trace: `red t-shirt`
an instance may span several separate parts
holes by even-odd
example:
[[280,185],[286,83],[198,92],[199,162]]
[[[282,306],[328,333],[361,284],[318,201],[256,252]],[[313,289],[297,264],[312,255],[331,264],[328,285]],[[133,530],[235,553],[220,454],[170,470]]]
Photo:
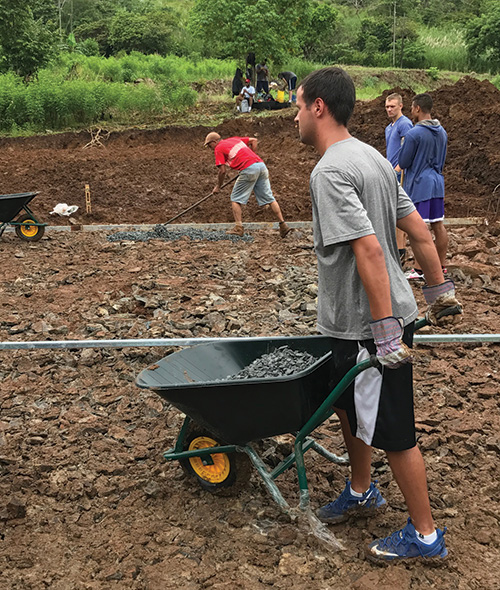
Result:
[[248,146],[249,142],[249,137],[232,137],[221,141],[216,146],[214,151],[215,155],[215,162],[216,166],[227,164],[232,168],[238,170],[243,170],[256,163],[264,161]]

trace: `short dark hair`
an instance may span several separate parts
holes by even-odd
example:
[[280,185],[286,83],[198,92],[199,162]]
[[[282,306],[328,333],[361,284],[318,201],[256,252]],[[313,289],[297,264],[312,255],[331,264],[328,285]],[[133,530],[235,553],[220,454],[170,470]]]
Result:
[[326,105],[330,113],[338,124],[346,126],[352,114],[355,105],[356,97],[354,84],[351,78],[342,68],[336,67],[327,67],[315,71],[310,74],[301,82],[300,87],[302,88],[304,101],[308,107],[313,103],[316,98],[321,98]]
[[413,101],[412,99],[412,104],[419,106],[424,113],[431,113],[433,106],[433,101],[431,96],[427,93],[422,93],[414,96]]

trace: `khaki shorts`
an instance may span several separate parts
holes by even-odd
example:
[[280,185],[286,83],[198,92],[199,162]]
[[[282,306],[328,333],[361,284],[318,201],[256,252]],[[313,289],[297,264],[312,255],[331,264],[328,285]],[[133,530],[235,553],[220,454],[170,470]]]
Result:
[[270,186],[268,170],[263,162],[257,162],[240,172],[232,191],[231,196],[231,201],[238,203],[243,205],[247,203],[251,195],[252,191],[254,191],[258,205],[261,206],[271,203],[275,200]]

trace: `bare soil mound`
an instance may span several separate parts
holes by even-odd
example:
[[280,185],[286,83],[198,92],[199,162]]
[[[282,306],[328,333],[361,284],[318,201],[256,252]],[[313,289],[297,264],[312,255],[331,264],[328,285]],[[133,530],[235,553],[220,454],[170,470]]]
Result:
[[[56,203],[64,202],[81,207],[75,218],[82,223],[155,223],[166,221],[209,193],[214,185],[215,171],[212,152],[201,147],[208,128],[199,126],[191,128],[168,127],[155,130],[133,130],[112,133],[100,146],[86,147],[90,140],[89,132],[84,132],[0,140],[0,163],[2,171],[2,194],[40,190],[40,195],[33,203],[35,211],[53,224],[66,224],[66,219],[48,215]],[[453,85],[431,92],[435,100],[435,113],[449,134],[449,151],[445,169],[446,191],[446,213],[448,217],[495,216],[498,212],[498,192],[494,193],[500,179],[500,158],[496,133],[500,120],[500,92],[492,84],[467,77]],[[308,192],[309,175],[318,158],[311,148],[301,145],[293,122],[294,110],[288,114],[264,117],[253,114],[227,120],[217,128],[221,135],[255,135],[260,139],[259,150],[269,168],[273,189],[288,219],[298,221],[312,218]],[[408,113],[412,92],[404,89],[392,89],[373,101],[357,103],[350,127],[353,134],[384,152],[384,128],[387,123],[384,107],[385,96],[394,90],[402,91]],[[209,199],[177,222],[227,222],[232,220],[228,199],[229,188]],[[84,186],[88,183],[91,189],[92,215],[85,214]],[[248,219],[255,219],[256,207],[251,203],[246,214]]]

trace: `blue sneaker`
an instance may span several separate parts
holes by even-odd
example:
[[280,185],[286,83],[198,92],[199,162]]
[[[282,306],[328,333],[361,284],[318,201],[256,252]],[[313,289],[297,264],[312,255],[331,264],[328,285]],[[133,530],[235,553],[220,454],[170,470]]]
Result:
[[419,537],[409,517],[407,524],[402,530],[394,532],[386,538],[374,540],[369,546],[368,557],[373,560],[379,562],[400,561],[417,558],[424,561],[438,559],[444,559],[448,554],[445,544],[444,537],[446,530],[436,529],[437,534],[437,538],[435,542],[429,545],[422,542]]
[[317,514],[318,518],[323,522],[333,524],[339,523],[345,521],[351,516],[366,516],[378,512],[382,512],[386,510],[387,505],[385,500],[376,486],[376,482],[372,483],[366,493],[360,498],[351,494],[350,487],[350,481],[347,481],[345,488],[338,498],[334,501],[318,509]]

